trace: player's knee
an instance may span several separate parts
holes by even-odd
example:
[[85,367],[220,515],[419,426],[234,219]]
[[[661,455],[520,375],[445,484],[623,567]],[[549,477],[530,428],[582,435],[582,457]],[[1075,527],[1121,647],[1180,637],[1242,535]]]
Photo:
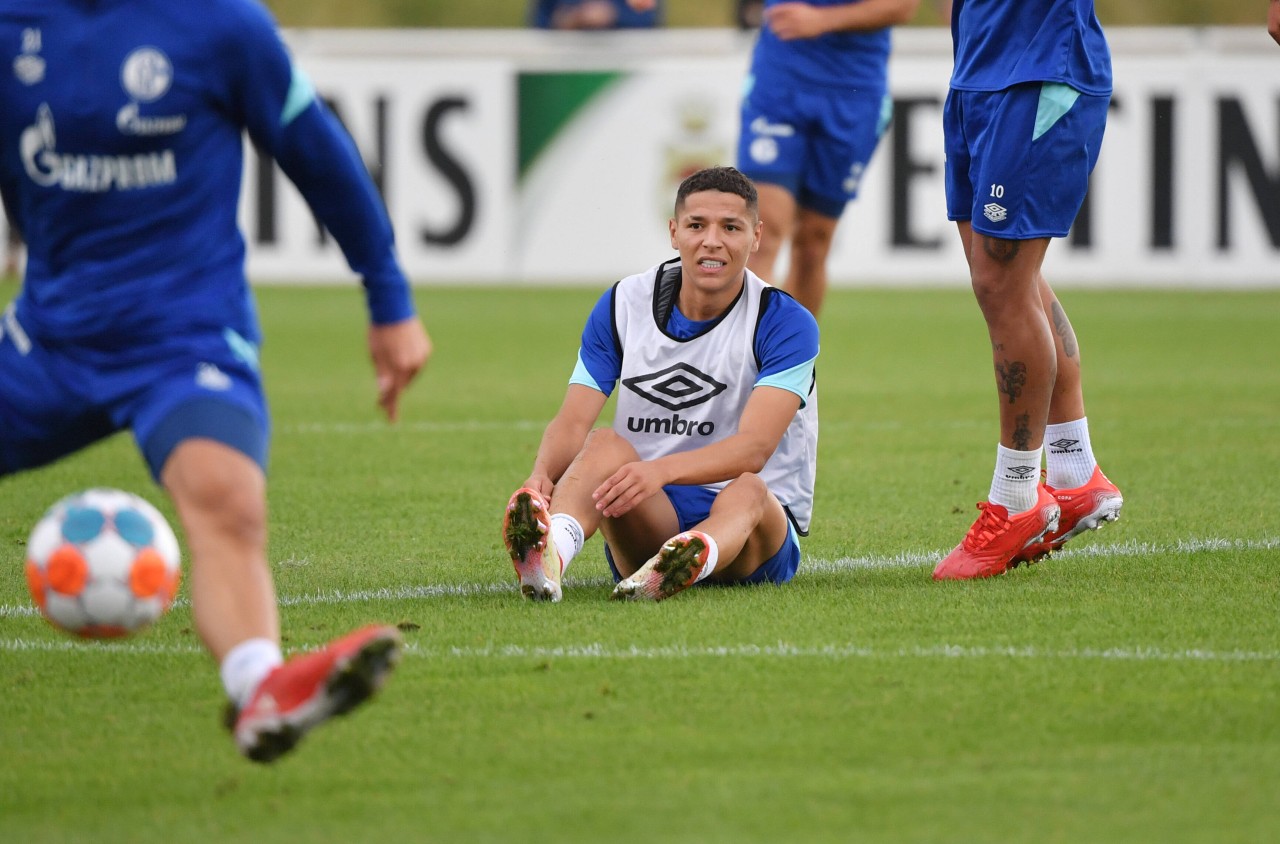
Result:
[[1015,313],[1022,309],[1036,307],[1035,296],[1029,295],[1037,289],[1030,279],[1023,279],[1013,276],[999,268],[983,268],[975,265],[971,280],[973,292],[980,307],[989,319],[1008,313]]
[[740,475],[729,483],[720,495],[731,492],[735,507],[742,508],[750,508],[762,510],[768,500],[770,492],[764,480],[756,473],[747,472]]
[[597,428],[588,435],[585,441],[582,454],[589,460],[593,461],[615,462],[620,465],[640,458],[632,445],[611,428]]
[[163,481],[189,530],[211,530],[244,544],[263,544],[266,536],[265,484],[260,469],[248,458],[222,446],[205,441],[188,441],[177,448],[164,468]]

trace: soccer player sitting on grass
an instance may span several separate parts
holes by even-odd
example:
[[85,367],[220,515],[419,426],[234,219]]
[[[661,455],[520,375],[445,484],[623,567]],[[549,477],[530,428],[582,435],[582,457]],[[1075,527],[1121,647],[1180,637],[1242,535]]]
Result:
[[[761,235],[757,194],[750,180],[731,167],[715,167],[692,174],[679,186],[669,230],[678,257],[621,280],[600,298],[587,320],[578,357],[562,406],[545,430],[529,478],[509,499],[502,534],[526,598],[560,601],[563,571],[597,528],[605,535],[605,553],[616,580],[614,599],[662,600],[696,583],[781,583],[792,579],[800,559],[797,535],[808,533],[816,467],[817,408],[814,366],[818,351],[818,327],[805,307],[745,269]],[[619,386],[614,426],[592,430],[611,393]]]
[[258,363],[259,328],[244,270],[245,246],[236,222],[245,132],[295,183],[363,279],[371,321],[368,338],[382,408],[394,421],[399,395],[426,362],[431,348],[397,259],[387,214],[350,139],[291,61],[268,13],[256,0],[214,0],[187,11],[167,0],[46,0],[0,7],[0,37],[14,70],[0,80],[0,183],[5,207],[27,240],[28,257],[22,291],[0,320],[0,477],[48,464],[121,430],[130,429],[154,478],[172,498],[190,549],[192,613],[199,636],[220,667],[235,743],[246,756],[266,763],[290,749],[309,729],[365,700],[381,683],[398,655],[399,633],[393,626],[366,626],[319,650],[282,660],[278,612],[266,551],[266,480],[269,421]]

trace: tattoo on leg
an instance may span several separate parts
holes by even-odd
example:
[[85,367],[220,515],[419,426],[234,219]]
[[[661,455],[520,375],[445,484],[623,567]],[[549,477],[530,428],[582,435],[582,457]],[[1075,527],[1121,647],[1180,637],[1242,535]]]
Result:
[[995,367],[998,379],[998,391],[1008,396],[1010,405],[1021,395],[1027,380],[1027,367],[1023,362],[1017,361],[996,362]]
[[1022,451],[1026,451],[1030,450],[1029,445],[1031,438],[1031,433],[1029,427],[1029,413],[1025,413],[1018,416],[1016,420],[1015,428],[1012,434],[1013,443],[1016,449]]
[[1074,332],[1062,306],[1055,300],[1051,306],[1054,329],[1062,340],[1064,354],[1069,358],[1076,358],[1078,354],[1078,344]]
[[1021,242],[1016,240],[1009,240],[983,235],[982,240],[984,252],[995,261],[1002,264],[1007,264],[1014,260],[1020,251]]

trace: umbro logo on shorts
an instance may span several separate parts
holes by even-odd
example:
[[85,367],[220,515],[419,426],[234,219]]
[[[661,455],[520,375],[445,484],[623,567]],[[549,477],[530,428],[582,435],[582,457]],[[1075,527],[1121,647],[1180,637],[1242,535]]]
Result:
[[230,377],[215,365],[210,363],[202,363],[198,366],[195,379],[197,384],[206,389],[220,392],[229,390],[232,386]]
[[984,206],[984,216],[989,220],[993,222],[1001,222],[1007,219],[1008,213],[1006,208],[996,203],[989,203]]

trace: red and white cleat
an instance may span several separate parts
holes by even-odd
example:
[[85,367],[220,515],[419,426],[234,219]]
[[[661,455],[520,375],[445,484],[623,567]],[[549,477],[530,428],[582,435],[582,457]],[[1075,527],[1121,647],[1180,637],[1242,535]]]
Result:
[[698,531],[686,531],[668,540],[661,548],[658,553],[633,574],[617,583],[611,595],[612,600],[644,600],[659,601],[674,595],[694,584],[709,558],[709,545],[706,536]]
[[558,602],[562,599],[561,575],[562,568],[550,528],[549,502],[538,492],[530,488],[521,488],[514,493],[509,501],[503,523],[503,539],[519,578],[522,595],[532,600]]

